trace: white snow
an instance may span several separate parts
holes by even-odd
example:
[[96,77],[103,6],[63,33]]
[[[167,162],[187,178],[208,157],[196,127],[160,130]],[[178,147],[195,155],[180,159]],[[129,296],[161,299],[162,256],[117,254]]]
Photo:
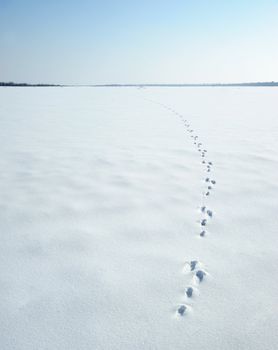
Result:
[[[277,274],[278,254],[278,131],[277,88],[246,88],[0,88],[0,238],[0,334],[1,350],[175,349],[208,350],[241,349],[247,350],[278,349],[278,279]],[[207,153],[205,159],[213,163],[210,174],[203,171],[206,167],[182,119],[187,119]],[[212,211],[212,217],[207,216],[206,235],[201,237],[202,204]],[[204,180],[207,176],[217,181],[208,197],[202,195],[208,185]],[[194,275],[199,268],[205,273],[202,283]],[[197,268],[192,272],[187,262],[198,260]],[[176,312],[183,303],[187,307],[182,317]],[[186,296],[186,287],[193,287],[192,298]]]

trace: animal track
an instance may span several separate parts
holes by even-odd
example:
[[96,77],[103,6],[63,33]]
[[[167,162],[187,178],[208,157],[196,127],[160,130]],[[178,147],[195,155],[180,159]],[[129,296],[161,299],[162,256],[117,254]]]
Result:
[[177,308],[179,309],[177,310],[179,315],[182,316],[183,316],[186,310],[187,309],[185,305],[181,305]]
[[200,270],[199,269],[196,273],[196,277],[198,278],[200,282],[202,282],[204,277],[206,274],[204,271]]
[[184,267],[184,271],[188,273],[190,273],[196,269],[196,268],[199,264],[200,263],[196,260],[192,260],[190,261],[186,261]]
[[[200,163],[205,173],[211,173],[214,168],[212,161],[208,159],[208,151],[204,147],[198,135],[197,136],[189,121],[181,114],[177,112],[173,109],[165,105],[159,104],[180,118],[186,130],[190,135],[190,139],[193,139],[192,145],[193,143],[196,147],[196,149],[201,158],[201,162]],[[198,236],[203,237],[206,235],[206,230],[204,229],[207,225],[207,218],[208,216],[211,220],[213,216],[213,212],[211,209],[207,209],[206,203],[206,198],[210,195],[210,191],[212,191],[213,187],[216,183],[216,181],[208,176],[204,178],[205,187],[202,192],[202,205],[198,208],[200,208],[200,215],[202,216],[199,221],[200,225],[202,229]],[[185,290],[185,296],[188,298],[192,298],[194,292],[195,296],[196,285],[202,282],[207,274],[202,268],[202,264],[197,260],[186,261],[184,268],[187,273],[192,274],[192,283],[195,284],[194,290],[190,285]],[[180,304],[177,308],[176,311],[179,316],[184,316],[187,312],[188,306],[184,304]]]
[[186,294],[188,298],[191,298],[193,294],[193,288],[192,287],[188,287],[186,290]]
[[195,270],[196,266],[198,263],[198,261],[194,260],[190,262],[190,265],[191,271]]
[[207,210],[207,215],[211,217],[212,217],[213,214],[211,210]]

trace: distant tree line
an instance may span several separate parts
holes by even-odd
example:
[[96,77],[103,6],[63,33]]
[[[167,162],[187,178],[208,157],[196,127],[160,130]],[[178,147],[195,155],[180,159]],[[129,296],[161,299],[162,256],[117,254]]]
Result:
[[32,84],[22,83],[6,82],[0,82],[0,86],[13,87],[41,87],[56,86],[60,86],[62,85],[50,84]]
[[211,83],[189,84],[155,84],[157,83],[151,84],[110,84],[88,85],[69,85],[47,84],[42,84],[44,83],[36,84],[21,83],[7,82],[0,82],[0,86],[9,87],[63,87],[70,86],[75,87],[73,86],[94,87],[141,87],[139,88],[148,87],[261,87],[271,87],[278,86],[278,82],[270,81],[272,82],[260,82],[238,83]]

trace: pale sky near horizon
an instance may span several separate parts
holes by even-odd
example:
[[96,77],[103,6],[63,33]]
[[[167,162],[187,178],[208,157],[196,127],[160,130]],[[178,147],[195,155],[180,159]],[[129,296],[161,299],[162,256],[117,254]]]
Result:
[[101,0],[0,0],[0,81],[58,83],[73,84],[108,83],[187,83],[220,82],[278,81],[278,0],[174,0],[170,1],[156,0]]

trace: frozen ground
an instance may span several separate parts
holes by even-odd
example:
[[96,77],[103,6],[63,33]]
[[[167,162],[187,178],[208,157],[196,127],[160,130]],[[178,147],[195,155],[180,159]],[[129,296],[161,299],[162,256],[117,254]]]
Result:
[[[98,88],[0,88],[0,238],[0,332],[1,350],[177,349],[250,350],[277,349],[278,339],[278,233],[278,181],[278,88],[164,88],[158,89]],[[201,282],[196,275],[197,271],[205,272]],[[202,212],[203,205],[213,213]],[[213,163],[207,172],[208,160]],[[204,237],[199,236],[204,229]]]

